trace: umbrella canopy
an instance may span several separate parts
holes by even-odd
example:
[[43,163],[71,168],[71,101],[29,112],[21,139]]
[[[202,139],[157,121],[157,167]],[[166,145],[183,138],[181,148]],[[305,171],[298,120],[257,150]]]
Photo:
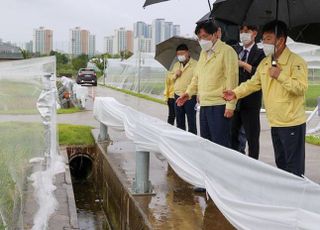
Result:
[[197,40],[190,38],[176,36],[173,37],[156,45],[156,50],[155,59],[160,63],[168,70],[169,70],[174,60],[176,60],[176,49],[178,45],[182,44],[186,44],[188,47],[190,54],[192,58],[198,60],[200,55],[201,49],[201,48]]
[[[143,6],[144,7],[149,6],[147,5],[152,5],[153,4],[163,2],[168,1],[170,0],[146,0]],[[211,5],[210,0],[207,0],[209,5],[210,10],[211,12]]]
[[319,35],[320,27],[320,23],[317,23],[313,24],[309,24],[295,27],[291,29],[290,28],[289,35],[294,41],[299,42],[308,43],[318,45],[320,45],[320,39]]
[[200,25],[199,24],[207,22],[211,20],[215,22],[221,29],[222,31],[222,35],[221,40],[225,42],[230,45],[237,43],[238,43],[239,39],[239,27],[235,24],[226,21],[215,19],[217,18],[212,18],[211,12],[209,12],[196,22],[196,24]]
[[212,18],[212,12],[210,12],[206,14],[196,22],[196,24],[200,24],[211,20],[215,20]]
[[213,5],[212,15],[216,18],[240,25],[263,25],[268,22],[277,19],[286,23],[290,28],[311,23],[320,23],[320,1],[318,0],[245,0],[217,0]]
[[170,1],[168,0],[146,0],[143,6],[144,7],[149,6],[147,5],[152,5],[153,4],[162,2],[166,1]]

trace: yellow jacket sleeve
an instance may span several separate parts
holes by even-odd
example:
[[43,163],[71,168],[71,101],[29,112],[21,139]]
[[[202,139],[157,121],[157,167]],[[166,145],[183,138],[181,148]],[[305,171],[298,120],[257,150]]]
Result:
[[249,95],[254,92],[259,91],[261,88],[261,77],[259,71],[259,66],[255,74],[251,79],[244,82],[239,86],[233,90],[236,95],[236,99],[240,99]]
[[308,77],[308,71],[306,63],[302,60],[298,60],[301,58],[299,58],[292,66],[293,69],[291,73],[291,76],[286,75],[284,72],[281,72],[277,80],[281,83],[282,87],[286,90],[291,94],[298,96],[304,96],[306,91],[308,87],[307,79]]
[[168,82],[169,72],[166,76],[165,84],[164,93],[164,101],[167,101],[168,99],[168,94],[169,96],[168,89],[169,91]]
[[193,72],[193,76],[191,82],[188,87],[186,91],[186,92],[189,96],[189,97],[193,95],[196,95],[198,90],[198,80],[197,67],[196,67]]
[[164,95],[164,100],[166,101],[169,99],[167,98],[172,98],[174,97],[173,80],[174,73],[171,71],[169,71],[166,76],[165,84]]
[[[231,90],[237,87],[239,82],[238,63],[238,58],[236,52],[231,48],[227,50],[226,55],[224,60],[224,64],[225,72],[227,78],[226,83],[226,89]],[[234,110],[236,106],[236,100],[232,100],[234,101],[227,102],[226,105],[226,109]]]

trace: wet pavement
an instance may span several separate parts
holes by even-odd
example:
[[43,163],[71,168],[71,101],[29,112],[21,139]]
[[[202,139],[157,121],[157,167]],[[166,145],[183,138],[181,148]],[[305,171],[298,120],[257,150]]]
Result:
[[[211,200],[207,200],[205,194],[194,193],[192,186],[181,180],[173,171],[161,155],[153,153],[150,157],[150,179],[154,187],[155,196],[136,196],[135,199],[139,202],[141,207],[148,218],[154,229],[234,229],[217,208]],[[128,140],[123,132],[117,132],[111,129],[110,134],[113,144],[108,147],[108,153],[114,164],[126,179],[127,188],[131,188],[135,174],[135,148],[132,142]],[[166,106],[134,97],[106,88],[98,87],[95,92],[95,96],[103,96],[114,97],[121,103],[129,106],[137,110],[166,121],[167,111]],[[272,146],[270,129],[267,122],[265,114],[261,114],[261,134],[260,139],[261,147],[260,160],[272,165],[274,165],[274,159]],[[320,181],[320,147],[306,144],[306,176],[319,183]]]

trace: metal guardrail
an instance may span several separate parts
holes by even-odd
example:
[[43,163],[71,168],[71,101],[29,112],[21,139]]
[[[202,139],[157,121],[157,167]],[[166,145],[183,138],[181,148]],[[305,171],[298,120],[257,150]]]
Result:
[[[133,195],[154,195],[153,191],[153,187],[151,183],[149,178],[150,162],[150,152],[142,151],[136,151],[136,165],[134,182],[132,191]],[[101,121],[100,124],[100,130],[98,140],[101,144],[102,143],[110,141],[110,138],[108,132],[108,126],[104,125]]]

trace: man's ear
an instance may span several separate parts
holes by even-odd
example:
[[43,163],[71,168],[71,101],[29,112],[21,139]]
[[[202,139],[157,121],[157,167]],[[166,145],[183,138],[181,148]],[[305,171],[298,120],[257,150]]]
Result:
[[285,46],[286,42],[286,39],[284,37],[280,37],[278,40],[278,42],[281,46]]
[[257,36],[258,32],[254,30],[252,34],[253,34],[254,38]]
[[219,27],[217,31],[217,35],[218,39],[221,39],[222,35],[222,31],[220,27]]

